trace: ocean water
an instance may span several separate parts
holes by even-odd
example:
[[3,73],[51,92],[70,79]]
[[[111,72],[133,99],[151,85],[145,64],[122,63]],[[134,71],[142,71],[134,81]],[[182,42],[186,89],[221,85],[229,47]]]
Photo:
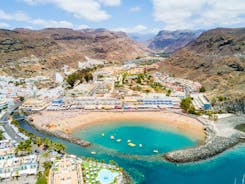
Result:
[[[112,124],[107,124],[107,123],[85,128],[74,133],[74,136],[82,138],[93,142],[93,146],[89,148],[84,148],[53,137],[41,134],[29,126],[26,122],[22,122],[21,126],[27,130],[42,137],[44,136],[61,143],[65,144],[67,148],[66,151],[69,153],[80,156],[92,157],[96,159],[106,161],[113,160],[126,170],[131,177],[134,183],[145,184],[230,184],[243,184],[243,176],[245,173],[245,145],[241,144],[209,160],[194,163],[184,164],[175,164],[167,162],[163,160],[160,153],[196,145],[197,142],[185,136],[175,132],[166,131],[164,127],[154,126],[150,123],[136,122],[123,122]],[[130,140],[137,145],[134,147],[129,147],[127,140]],[[91,155],[91,151],[96,151],[97,155]],[[153,153],[155,149],[159,151],[159,154]],[[110,140],[110,136],[115,136],[114,140]],[[116,142],[117,139],[121,139],[121,142]],[[100,135],[104,132],[104,136]],[[138,146],[142,143],[142,147]]]
[[[160,153],[164,153],[172,150],[179,149],[185,147],[190,147],[195,145],[197,143],[195,141],[176,132],[165,131],[163,126],[156,125],[143,122],[125,122],[121,122],[107,123],[96,125],[91,126],[74,133],[73,135],[79,138],[87,140],[94,143],[93,148],[99,151],[98,148],[104,151],[110,151],[113,153],[119,153],[126,156],[144,156],[157,155],[152,150],[156,150]],[[135,147],[128,146],[129,141],[135,145]],[[110,139],[112,135],[115,138]],[[116,141],[120,140],[120,142]]]

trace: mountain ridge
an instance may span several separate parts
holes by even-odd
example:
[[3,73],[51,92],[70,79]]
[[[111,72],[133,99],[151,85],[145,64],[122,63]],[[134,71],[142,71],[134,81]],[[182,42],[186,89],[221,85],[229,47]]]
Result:
[[77,31],[65,28],[48,28],[40,30],[34,30],[18,28],[14,30],[0,30],[0,64],[1,66],[0,73],[5,74],[14,74],[24,76],[26,71],[27,76],[46,74],[50,72],[50,70],[58,70],[65,64],[73,66],[77,65],[77,61],[83,61],[85,56],[97,59],[105,59],[111,61],[122,61],[135,58],[143,55],[147,50],[147,48],[128,37],[126,33],[110,31],[105,29],[86,29]]
[[244,90],[245,92],[245,28],[217,28],[204,32],[197,38],[175,53],[161,65],[161,70],[176,75],[176,76],[200,81],[208,91],[210,96],[221,95],[241,98],[245,97]]
[[150,42],[148,46],[148,48],[155,50],[159,52],[172,53],[178,50],[186,45],[199,36],[202,31],[200,30],[195,31],[189,30],[178,30],[174,31],[162,30],[158,32],[158,33]]

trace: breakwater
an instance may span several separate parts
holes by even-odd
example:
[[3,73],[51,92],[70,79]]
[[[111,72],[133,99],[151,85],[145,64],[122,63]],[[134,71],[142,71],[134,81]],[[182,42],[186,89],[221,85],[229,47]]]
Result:
[[222,131],[224,135],[226,130],[226,129],[219,128],[212,122],[201,118],[197,118],[193,117],[203,124],[206,135],[206,138],[205,143],[200,145],[196,147],[184,149],[182,150],[178,150],[166,153],[163,156],[165,160],[176,163],[185,163],[199,161],[211,158],[229,149],[242,142],[244,142],[245,138],[243,133],[235,131],[233,127],[226,127],[233,131],[233,134],[225,136],[219,136]]
[[205,144],[197,147],[180,150],[175,151],[164,154],[163,157],[167,160],[171,162],[178,163],[185,163],[203,160],[210,158],[225,151],[226,150],[236,145],[240,142],[240,137],[235,135],[228,138],[226,137],[215,136]]
[[49,135],[54,136],[61,139],[65,140],[83,147],[89,147],[93,144],[92,143],[84,140],[82,140],[78,138],[72,137],[72,136],[61,131],[51,131],[38,126],[37,126],[30,121],[27,122],[34,128],[42,133]]

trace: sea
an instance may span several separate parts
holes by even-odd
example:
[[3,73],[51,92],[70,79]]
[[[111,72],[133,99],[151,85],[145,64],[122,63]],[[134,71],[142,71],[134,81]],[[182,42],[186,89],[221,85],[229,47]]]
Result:
[[[200,142],[178,132],[167,130],[164,125],[148,122],[131,122],[123,121],[114,123],[112,122],[88,126],[73,133],[73,136],[92,142],[92,146],[88,148],[84,148],[79,146],[39,132],[32,128],[25,120],[20,123],[21,127],[41,137],[46,137],[54,141],[65,144],[66,148],[66,152],[81,157],[91,157],[95,159],[109,163],[110,159],[114,161],[128,173],[132,180],[132,183],[143,184],[244,184],[245,180],[245,144],[240,144],[211,159],[198,162],[183,164],[177,164],[168,162],[163,159],[162,155],[167,152],[190,147],[200,144]],[[231,121],[237,121],[234,117]],[[132,142],[131,146],[128,145]]]

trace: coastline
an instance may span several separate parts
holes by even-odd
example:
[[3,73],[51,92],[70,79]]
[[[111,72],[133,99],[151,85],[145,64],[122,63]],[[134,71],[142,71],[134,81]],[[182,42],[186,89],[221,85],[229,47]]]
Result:
[[96,112],[74,111],[44,111],[41,113],[32,115],[31,117],[34,121],[29,123],[39,130],[74,143],[79,144],[79,142],[86,143],[80,145],[86,147],[92,144],[84,140],[77,139],[72,136],[72,132],[78,131],[87,126],[91,126],[104,123],[121,123],[125,121],[133,122],[138,121],[144,123],[150,123],[154,125],[162,126],[166,130],[178,132],[197,141],[199,144],[194,147],[168,152],[162,155],[163,159],[175,163],[184,163],[200,161],[211,158],[231,148],[245,140],[245,134],[235,130],[230,126],[228,135],[226,126],[217,126],[217,124],[204,118],[186,114],[168,111],[144,112],[133,112],[129,111],[125,112]]
[[92,143],[91,143],[87,141],[76,138],[75,138],[72,136],[63,132],[59,131],[50,131],[46,129],[36,125],[31,121],[27,121],[30,126],[35,129],[44,134],[54,136],[56,137],[72,143],[79,145],[83,147],[90,147]]
[[40,114],[33,114],[31,117],[33,120],[32,124],[36,127],[46,130],[49,132],[62,132],[66,134],[70,134],[81,129],[85,127],[90,126],[97,124],[108,123],[119,123],[123,121],[130,121],[149,122],[153,125],[163,126],[166,130],[178,132],[187,136],[200,142],[204,142],[206,138],[206,135],[203,124],[198,120],[188,116],[186,116],[172,112],[159,111],[157,112],[95,112],[73,111],[66,112],[60,111],[44,111]]

